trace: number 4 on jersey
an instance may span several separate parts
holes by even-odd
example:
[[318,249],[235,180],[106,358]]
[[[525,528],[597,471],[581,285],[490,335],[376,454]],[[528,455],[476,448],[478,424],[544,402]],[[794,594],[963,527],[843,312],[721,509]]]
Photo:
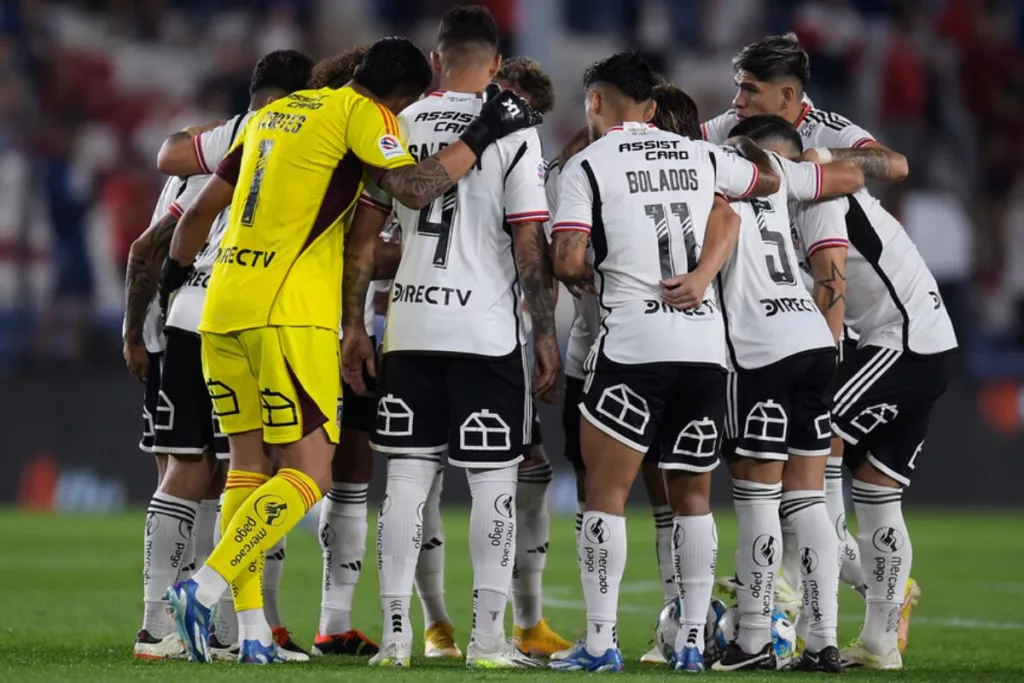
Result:
[[437,236],[437,242],[432,261],[434,266],[438,268],[446,268],[449,255],[452,223],[457,206],[458,192],[458,186],[453,186],[440,197],[436,199],[427,207],[420,211],[417,229],[418,234]]

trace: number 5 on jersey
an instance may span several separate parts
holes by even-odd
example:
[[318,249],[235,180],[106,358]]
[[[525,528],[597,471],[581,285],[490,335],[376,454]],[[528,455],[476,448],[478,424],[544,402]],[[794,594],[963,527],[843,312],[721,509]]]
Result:
[[427,207],[420,211],[417,229],[418,234],[436,236],[437,242],[432,261],[433,265],[438,268],[447,268],[451,239],[451,230],[458,197],[458,186],[453,186],[440,197],[436,199]]

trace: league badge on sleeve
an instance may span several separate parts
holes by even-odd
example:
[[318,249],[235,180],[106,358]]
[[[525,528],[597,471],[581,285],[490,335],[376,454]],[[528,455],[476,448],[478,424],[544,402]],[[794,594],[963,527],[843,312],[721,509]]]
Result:
[[380,137],[378,141],[378,146],[380,151],[385,159],[390,160],[401,156],[405,154],[404,147],[397,137],[390,134],[385,134]]

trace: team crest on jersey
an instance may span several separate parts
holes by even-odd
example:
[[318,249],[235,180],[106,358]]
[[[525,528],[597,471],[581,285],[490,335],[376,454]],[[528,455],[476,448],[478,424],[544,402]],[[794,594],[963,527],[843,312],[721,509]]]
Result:
[[390,134],[386,134],[379,137],[378,146],[384,158],[389,160],[404,155],[405,153],[404,147],[397,137]]
[[544,181],[546,174],[546,164],[542,161],[537,164],[537,172],[538,178],[542,181]]

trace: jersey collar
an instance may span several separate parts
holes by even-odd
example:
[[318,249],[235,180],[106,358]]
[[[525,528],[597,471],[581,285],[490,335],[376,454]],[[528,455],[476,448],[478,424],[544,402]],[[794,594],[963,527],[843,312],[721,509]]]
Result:
[[650,129],[655,129],[654,125],[649,123],[631,122],[624,122],[624,123],[608,129],[605,133],[621,132],[635,134],[643,133]]
[[431,97],[448,98],[450,97],[467,98],[474,96],[478,99],[482,98],[482,93],[463,93],[445,90],[438,90],[432,92],[427,96]]
[[793,129],[798,129],[803,122],[808,113],[814,108],[809,99],[805,97],[802,103],[802,107],[801,111],[793,125]]

